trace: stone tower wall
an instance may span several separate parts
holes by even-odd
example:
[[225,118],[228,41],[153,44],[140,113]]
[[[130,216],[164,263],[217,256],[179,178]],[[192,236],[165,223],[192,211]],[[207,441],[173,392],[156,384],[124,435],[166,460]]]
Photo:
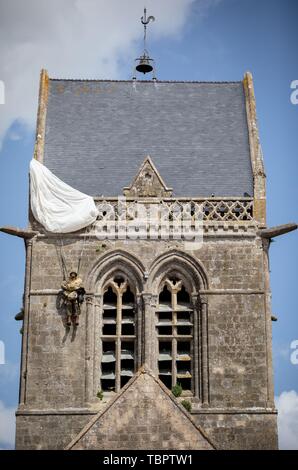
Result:
[[[193,403],[193,418],[209,433],[219,448],[276,448],[276,418],[273,399],[271,369],[267,350],[271,348],[271,333],[268,329],[268,317],[271,313],[266,306],[266,273],[264,267],[265,252],[261,240],[256,234],[256,226],[246,223],[236,229],[220,227],[205,230],[204,241],[201,248],[192,252],[185,252],[184,242],[149,241],[111,241],[101,242],[92,237],[85,246],[80,275],[87,286],[87,299],[82,310],[80,325],[76,331],[67,329],[57,301],[57,296],[63,279],[59,254],[60,238],[40,235],[30,242],[27,276],[28,300],[25,321],[22,364],[21,401],[17,414],[17,448],[64,448],[101,406],[97,398],[100,345],[99,337],[100,317],[100,300],[92,279],[96,279],[96,268],[100,274],[101,260],[115,260],[105,263],[105,272],[114,269],[118,261],[124,270],[126,257],[129,266],[138,261],[135,269],[144,272],[139,287],[140,299],[144,297],[145,336],[142,350],[147,363],[154,368],[154,329],[148,329],[148,318],[154,315],[153,284],[149,274],[154,261],[169,252],[169,265],[172,256],[197,260],[204,271],[208,285],[199,287],[199,294],[206,306],[208,322],[207,336],[208,382],[204,406],[200,403]],[[83,235],[64,236],[63,248],[68,270],[75,270],[83,245]]]

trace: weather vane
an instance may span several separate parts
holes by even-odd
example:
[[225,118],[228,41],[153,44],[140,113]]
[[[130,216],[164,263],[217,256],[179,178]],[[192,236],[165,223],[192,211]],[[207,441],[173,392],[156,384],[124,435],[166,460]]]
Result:
[[[144,50],[143,55],[140,56],[142,57],[137,58],[138,64],[135,68],[135,70],[139,72],[144,74],[148,73],[153,72],[153,79],[156,79],[154,69],[154,60],[149,57],[149,54],[146,47],[147,33],[147,28],[148,24],[152,21],[153,22],[155,21],[155,17],[150,15],[147,19],[147,10],[145,6],[144,10],[144,14],[141,18],[141,23],[143,24],[144,28]],[[135,75],[132,79],[136,79]]]
[[144,11],[144,16],[141,17],[141,22],[144,26],[144,51],[146,51],[146,42],[147,30],[147,26],[150,22],[150,21],[154,22],[155,21],[155,17],[153,16],[149,16],[147,20],[147,10],[145,6]]

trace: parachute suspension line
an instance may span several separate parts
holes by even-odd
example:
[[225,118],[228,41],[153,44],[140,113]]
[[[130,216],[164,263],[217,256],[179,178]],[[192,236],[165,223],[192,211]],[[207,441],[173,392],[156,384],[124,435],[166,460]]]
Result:
[[84,236],[83,244],[81,252],[79,258],[78,263],[77,274],[79,275],[81,264],[82,259],[85,248],[87,244],[88,241],[89,243],[92,233],[93,229],[95,226],[95,222],[88,227],[86,227],[86,228]]
[[64,272],[63,267],[63,266],[61,258],[61,253],[59,253],[59,249],[58,244],[59,243],[55,244],[55,248],[56,252],[59,265],[61,272],[63,276],[63,280],[65,280]]
[[63,277],[64,282],[67,278],[67,267],[64,254],[63,251],[63,241],[61,236],[60,239],[60,244],[55,246],[58,260]]
[[[60,236],[60,241],[59,248],[58,250],[58,246],[56,246],[57,258],[58,256],[59,263],[63,276],[63,281],[67,280],[69,273],[67,269],[67,265],[64,250],[63,236]],[[95,223],[88,227],[87,226],[84,235],[83,244],[78,261],[77,274],[79,274],[82,260],[86,245],[90,240],[93,230],[95,227]]]
[[64,276],[63,267],[61,260],[61,254],[59,252],[58,244],[59,243],[55,244],[55,248],[56,252],[59,265],[61,272],[63,276],[63,280],[64,280]]
[[63,277],[64,282],[67,278],[67,274],[69,274],[67,271],[67,266],[64,253],[64,248],[63,239],[61,235],[60,238],[60,254],[62,267]]

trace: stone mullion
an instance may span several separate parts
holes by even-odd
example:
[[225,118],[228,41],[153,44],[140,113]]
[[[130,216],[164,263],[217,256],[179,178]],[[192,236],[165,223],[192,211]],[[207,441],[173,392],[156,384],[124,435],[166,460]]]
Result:
[[152,371],[157,375],[155,376],[159,376],[159,346],[160,342],[159,335],[156,325],[156,321],[159,321],[159,314],[158,310],[159,302],[159,296],[152,296]]
[[158,353],[159,355],[158,349],[158,345],[156,333],[156,315],[158,303],[158,296],[154,295],[152,295],[151,300],[151,346],[152,344],[151,353],[151,367],[152,371],[158,372]]
[[192,354],[191,361],[192,359],[192,384],[193,392],[195,397],[200,397],[200,386],[199,388],[200,380],[200,375],[199,358],[200,354],[199,347],[199,319],[197,305],[197,295],[192,295],[192,302],[193,314],[192,313],[193,328]]
[[172,340],[172,388],[177,382],[177,361],[176,363],[177,355],[177,339],[175,336]]
[[[95,397],[97,393],[99,386],[101,390],[101,377],[102,373],[101,366],[101,360],[103,353],[103,337],[102,333],[103,325],[103,295],[96,295],[96,301],[94,306],[95,310],[94,315],[94,351],[93,374],[94,379],[93,382],[93,393]],[[99,370],[99,380],[97,379],[98,375]]]
[[177,291],[175,290],[173,291],[172,292],[172,336],[173,334],[172,343],[172,387],[176,385],[177,381],[177,310]]
[[121,333],[122,323],[121,325],[122,319],[122,294],[118,290],[117,295],[117,305],[116,328],[116,337],[115,354],[116,358],[115,369],[115,389],[116,393],[120,391],[121,387]]
[[135,318],[137,323],[135,327],[136,340],[135,343],[135,367],[137,370],[141,367],[143,358],[142,347],[142,324],[143,320],[142,303],[142,299],[140,295],[138,295],[136,301],[136,307]]
[[202,405],[209,405],[209,382],[208,359],[208,331],[207,308],[208,306],[207,301],[207,297],[203,296],[202,295],[201,299],[201,325],[202,331],[201,330],[202,345],[202,366],[201,371],[202,369]]
[[151,349],[151,334],[150,336],[151,324],[150,320],[151,312],[151,295],[149,294],[143,294],[144,308],[144,364],[148,366],[149,366],[149,361]]
[[156,315],[158,303],[158,296],[154,295],[152,295],[151,302],[152,315],[151,320],[151,331],[152,337],[151,366],[152,370],[158,373],[158,364],[159,344],[157,340],[156,329]]
[[85,362],[86,371],[85,380],[85,399],[87,403],[91,402],[94,396],[93,391],[93,373],[94,351],[94,335],[91,334],[94,330],[94,300],[93,296],[89,296],[86,300],[86,325]]

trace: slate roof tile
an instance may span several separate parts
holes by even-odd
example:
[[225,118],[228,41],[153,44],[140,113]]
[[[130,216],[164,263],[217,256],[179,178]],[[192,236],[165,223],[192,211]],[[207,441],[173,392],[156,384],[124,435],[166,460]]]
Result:
[[62,80],[50,79],[50,85],[46,124],[44,164],[66,183],[89,195],[121,196],[123,187],[129,186],[146,156],[150,155],[161,176],[167,185],[173,188],[173,196],[207,197],[213,194],[217,196],[243,196],[244,192],[253,195],[253,179],[251,166],[244,92],[242,82],[188,82],[116,81]]

